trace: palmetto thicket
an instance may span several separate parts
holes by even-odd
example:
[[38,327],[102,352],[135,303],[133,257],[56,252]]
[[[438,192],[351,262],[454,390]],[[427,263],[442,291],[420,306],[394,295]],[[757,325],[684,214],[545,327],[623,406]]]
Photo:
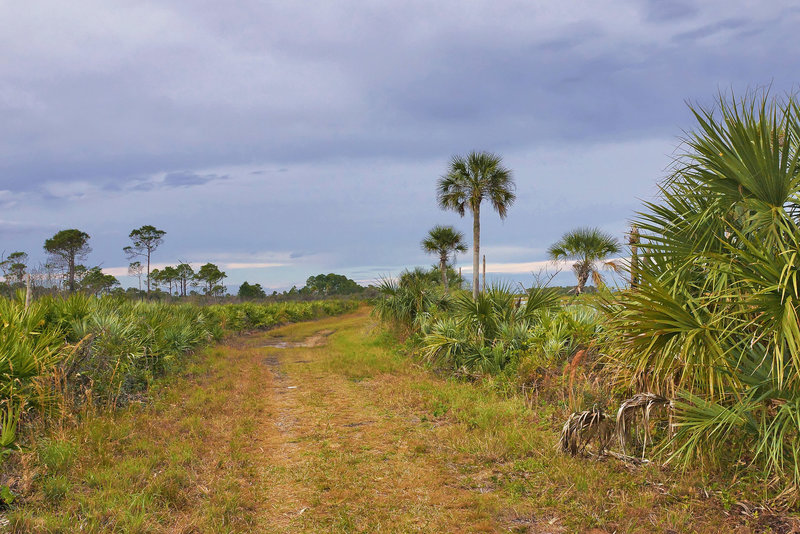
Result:
[[595,228],[580,228],[566,233],[554,244],[548,250],[548,254],[552,260],[574,260],[573,269],[577,278],[576,294],[580,294],[591,276],[596,286],[600,286],[604,282],[600,269],[604,267],[617,268],[617,264],[611,261],[605,261],[609,256],[619,253],[621,249],[619,243],[613,236]]
[[543,317],[559,305],[558,292],[548,288],[535,287],[528,290],[523,300],[510,287],[505,285],[493,285],[473,299],[466,291],[454,296],[450,314],[432,318],[420,325],[423,335],[421,354],[430,362],[459,372],[474,373],[496,373],[501,371],[518,356],[529,349],[536,339],[537,328]]
[[686,461],[700,455],[723,461],[742,458],[764,468],[786,487],[800,483],[800,261],[800,112],[795,98],[774,99],[765,93],[754,93],[743,98],[721,97],[713,110],[693,108],[698,125],[685,141],[686,153],[676,161],[673,174],[662,184],[659,200],[648,204],[635,221],[640,235],[636,289],[619,293],[606,304],[609,362],[621,385],[636,391],[648,391],[676,399],[674,407],[675,438],[667,447],[675,459]]
[[425,252],[438,255],[439,259],[439,269],[441,273],[443,285],[446,293],[448,288],[447,270],[451,256],[457,252],[466,252],[467,247],[462,233],[449,226],[436,225],[430,230],[428,234],[421,243],[421,247]]
[[435,280],[430,273],[421,268],[404,271],[397,280],[390,278],[383,278],[378,284],[378,289],[381,294],[381,298],[377,299],[374,305],[374,313],[383,321],[408,330],[416,328],[420,322],[431,316],[449,308],[452,299]]

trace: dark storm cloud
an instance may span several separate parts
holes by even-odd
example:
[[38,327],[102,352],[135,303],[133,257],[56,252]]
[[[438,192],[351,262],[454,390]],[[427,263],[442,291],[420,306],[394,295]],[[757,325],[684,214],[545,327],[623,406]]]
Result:
[[[432,13],[421,4],[388,4],[382,8],[332,4],[314,13],[273,4],[242,3],[222,9],[213,3],[168,2],[161,8],[138,7],[134,14],[146,23],[139,36],[136,29],[108,28],[110,36],[82,21],[110,51],[89,50],[80,58],[82,43],[68,43],[78,59],[23,49],[30,58],[27,68],[12,68],[0,86],[0,106],[8,118],[0,127],[0,140],[6,153],[0,166],[2,184],[25,190],[45,181],[86,180],[93,182],[188,169],[256,162],[301,162],[364,157],[426,158],[478,145],[502,149],[573,140],[592,142],[671,134],[674,130],[669,118],[682,114],[684,98],[713,91],[720,82],[748,85],[770,81],[781,68],[780,58],[761,57],[747,41],[725,43],[725,48],[704,50],[694,41],[728,31],[758,32],[760,23],[744,16],[714,22],[700,16],[699,3],[644,2],[641,20],[622,20],[620,13],[631,4],[619,3],[585,17],[541,15],[542,7],[509,4],[503,9],[474,8],[447,22],[460,9],[446,3]],[[636,38],[637,25],[653,22],[656,26],[688,20],[693,27],[671,26],[661,40]],[[791,19],[773,23],[777,38],[794,27]],[[159,23],[173,33],[159,34]]]
[[[507,257],[521,261],[574,224],[591,224],[622,232],[626,218],[662,175],[662,160],[674,150],[675,137],[694,122],[684,102],[713,103],[717,90],[742,90],[771,83],[775,94],[797,87],[794,59],[785,53],[800,19],[791,2],[633,0],[612,2],[430,2],[422,1],[371,3],[342,0],[314,5],[248,0],[223,5],[210,0],[108,3],[97,0],[6,4],[0,7],[0,18],[16,21],[0,34],[0,202],[4,219],[18,225],[40,220],[90,231],[96,253],[110,264],[125,261],[120,252],[130,228],[152,223],[169,231],[164,251],[181,258],[210,256],[209,243],[218,243],[219,253],[242,254],[230,262],[269,263],[279,251],[280,262],[312,262],[326,254],[326,269],[358,266],[360,274],[411,262],[430,263],[417,244],[429,225],[444,221],[466,229],[469,221],[437,211],[431,188],[451,155],[475,148],[501,152],[516,171],[520,199],[506,225],[487,215],[486,244],[523,247]],[[39,250],[47,227],[25,244]],[[14,229],[0,226],[5,237]]]

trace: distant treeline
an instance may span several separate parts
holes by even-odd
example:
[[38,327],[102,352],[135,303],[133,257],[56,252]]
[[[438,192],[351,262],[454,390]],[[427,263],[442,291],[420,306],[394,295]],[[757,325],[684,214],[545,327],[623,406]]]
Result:
[[90,235],[78,229],[61,230],[45,241],[43,247],[48,256],[47,261],[34,266],[30,264],[28,252],[20,251],[0,254],[0,271],[2,278],[0,285],[0,296],[12,296],[16,291],[29,286],[34,296],[50,295],[65,292],[73,293],[78,292],[95,295],[115,295],[138,299],[145,298],[159,300],[185,299],[196,300],[212,297],[217,301],[224,297],[230,300],[266,299],[276,301],[299,300],[313,300],[332,296],[361,295],[367,298],[376,294],[374,289],[366,288],[343,275],[331,273],[308,277],[305,286],[267,295],[260,283],[243,282],[236,297],[229,296],[224,282],[228,275],[212,262],[205,263],[196,270],[187,262],[160,268],[151,268],[151,258],[164,240],[166,232],[151,225],[146,225],[129,232],[131,244],[121,248],[129,261],[127,275],[139,281],[136,287],[123,288],[115,276],[104,273],[99,265],[91,267],[79,263],[87,258],[92,249],[89,244]]

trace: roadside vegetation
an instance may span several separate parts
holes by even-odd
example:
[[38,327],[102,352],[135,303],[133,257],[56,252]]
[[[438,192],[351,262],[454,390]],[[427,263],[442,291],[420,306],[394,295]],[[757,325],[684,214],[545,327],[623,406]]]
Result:
[[[267,344],[260,333],[190,359],[187,355],[227,335],[355,311],[357,301],[269,302],[261,285],[244,283],[240,296],[253,302],[202,306],[84,295],[0,299],[0,462],[0,497],[18,531],[65,531],[79,519],[88,531],[262,531],[265,524],[276,530],[365,531],[372,527],[449,531],[457,524],[474,531],[574,532],[591,528],[628,532],[794,532],[800,500],[800,112],[796,99],[753,92],[740,99],[721,97],[713,110],[693,109],[697,121],[658,196],[634,217],[626,251],[615,237],[591,227],[569,230],[547,251],[553,260],[572,260],[577,283],[572,294],[537,282],[526,288],[500,283],[479,285],[480,210],[484,200],[504,219],[515,200],[513,174],[496,154],[477,152],[453,158],[435,190],[440,207],[473,216],[473,266],[471,287],[454,268],[455,254],[468,250],[462,234],[452,227],[435,226],[420,243],[438,262],[432,269],[416,268],[380,282],[372,313],[385,327],[381,332],[367,325],[366,311],[321,325],[296,325],[282,330],[296,344]],[[223,274],[210,263],[200,269],[151,270],[140,263],[131,272],[146,273],[152,297],[160,280],[171,280],[168,292],[182,295],[201,272],[208,301],[224,293]],[[74,260],[88,254],[88,236],[75,229],[58,234],[45,246],[61,258],[63,288],[80,292],[83,278]],[[274,300],[369,295],[343,275],[320,274]],[[132,231],[129,255],[148,261],[165,234],[151,226]],[[23,283],[26,255],[15,251],[4,266],[8,283]],[[302,341],[308,333],[331,343],[327,349]],[[614,270],[620,287],[607,287],[603,269]],[[154,404],[144,406],[153,385],[164,385]],[[180,388],[170,389],[163,377],[180,376]],[[13,507],[21,495],[32,508]]]
[[[765,93],[752,93],[741,99],[721,97],[713,110],[693,109],[697,122],[658,197],[633,219],[627,260],[611,257],[622,250],[616,239],[596,229],[584,228],[567,232],[549,251],[554,260],[571,259],[578,281],[576,296],[563,297],[554,289],[536,285],[525,290],[498,283],[478,291],[476,275],[471,290],[451,287],[449,292],[429,276],[384,281],[374,313],[406,340],[407,349],[436,370],[457,378],[485,384],[502,393],[527,399],[535,412],[549,412],[555,406],[561,422],[550,427],[565,454],[607,457],[635,466],[653,462],[681,472],[690,480],[714,480],[727,488],[723,501],[734,499],[746,513],[796,510],[800,502],[800,338],[798,254],[800,237],[800,109],[794,97],[775,99]],[[628,280],[622,288],[606,288],[600,272],[605,265]],[[580,295],[591,277],[600,290],[596,295]]]
[[[81,531],[89,533],[196,532],[264,533],[317,532],[498,532],[607,533],[696,532],[705,534],[763,531],[783,532],[780,519],[765,514],[748,517],[733,514],[701,492],[713,484],[651,465],[630,469],[616,462],[583,461],[558,453],[552,425],[562,417],[557,401],[533,408],[523,396],[507,394],[491,380],[472,382],[432,373],[398,350],[396,339],[371,321],[365,308],[353,314],[293,325],[229,340],[187,360],[176,375],[155,384],[152,402],[112,413],[101,413],[37,443],[24,453],[24,504],[6,513],[12,532],[48,533]],[[303,343],[327,331],[324,344]],[[735,507],[731,492],[725,493],[727,507]]]
[[359,302],[338,300],[266,304],[249,303],[205,306],[151,302],[136,302],[120,298],[98,298],[78,293],[64,297],[42,297],[26,306],[21,292],[18,299],[0,298],[0,459],[3,469],[0,479],[0,504],[12,504],[15,490],[10,483],[10,466],[18,457],[18,451],[25,449],[33,435],[67,425],[96,410],[110,410],[145,400],[150,386],[157,378],[182,367],[186,355],[227,335],[353,311]]

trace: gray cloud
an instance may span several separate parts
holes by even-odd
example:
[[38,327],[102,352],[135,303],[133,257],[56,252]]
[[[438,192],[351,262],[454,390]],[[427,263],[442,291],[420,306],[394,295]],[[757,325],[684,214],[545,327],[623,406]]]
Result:
[[647,0],[644,2],[645,10],[645,20],[656,23],[663,22],[672,22],[683,19],[691,18],[697,15],[699,11],[697,7],[689,2],[674,0]]
[[[750,24],[748,19],[740,18],[733,18],[705,25],[692,30],[676,34],[671,38],[675,42],[680,42],[691,41],[702,38],[710,37],[722,32],[730,30],[742,30],[747,28]],[[760,24],[758,27],[746,30],[744,33],[739,33],[739,35],[757,35],[761,30]]]
[[168,173],[164,178],[161,183],[164,187],[185,187],[203,185],[216,180],[227,180],[229,176],[220,176],[216,174],[212,174],[202,175],[187,171],[177,172]]
[[[6,61],[2,67],[6,88],[0,87],[0,105],[10,118],[0,126],[0,141],[7,153],[0,163],[0,173],[24,188],[46,180],[101,180],[251,162],[325,161],[339,157],[430,157],[476,145],[506,148],[579,139],[589,141],[663,135],[673,131],[669,118],[682,113],[683,98],[711,93],[726,73],[725,83],[752,84],[773,80],[780,61],[753,51],[747,42],[726,42],[723,50],[698,52],[694,40],[725,31],[757,32],[764,20],[757,11],[715,22],[715,4],[645,3],[643,19],[625,18],[626,3],[596,13],[585,5],[560,17],[536,7],[442,5],[438,19],[420,4],[367,9],[335,3],[317,13],[281,6],[247,2],[224,8],[176,2],[118,10],[98,6],[97,22],[82,16],[80,1],[71,9],[61,8],[64,20],[53,25],[75,22],[77,38],[60,37],[28,43],[20,37],[11,47],[10,57],[27,57],[25,64]],[[661,21],[690,19],[692,27],[662,28]],[[796,21],[771,22],[777,35],[790,31]],[[6,9],[20,21],[18,31],[26,33],[26,17]],[[130,29],[125,16],[141,21],[142,30]],[[655,20],[652,36],[637,35]],[[263,33],[262,20],[270,20],[272,31]],[[726,13],[747,12],[726,4]],[[687,48],[677,49],[669,43],[680,42]],[[654,93],[661,104],[652,106]]]
[[[0,113],[0,188],[4,219],[21,224],[43,221],[57,226],[86,228],[92,236],[95,254],[109,265],[125,261],[120,252],[130,228],[152,223],[169,231],[163,254],[176,258],[202,256],[210,243],[221,243],[232,254],[284,253],[302,281],[305,268],[338,269],[430,263],[417,247],[421,234],[438,221],[468,229],[468,221],[437,210],[432,186],[451,155],[475,148],[500,151],[517,173],[520,201],[505,224],[487,214],[485,243],[542,249],[570,225],[596,224],[617,232],[663,172],[679,134],[693,123],[683,101],[711,103],[718,89],[743,89],[772,82],[775,93],[795,87],[795,66],[783,51],[794,36],[800,16],[789,1],[753,6],[743,0],[578,2],[554,9],[550,3],[425,1],[373,4],[342,0],[315,6],[245,0],[228,6],[205,0],[114,5],[82,0],[50,3],[37,10],[22,2],[0,6],[0,17],[16,22],[0,35]],[[38,251],[49,227],[23,234],[1,227],[2,237]]]

